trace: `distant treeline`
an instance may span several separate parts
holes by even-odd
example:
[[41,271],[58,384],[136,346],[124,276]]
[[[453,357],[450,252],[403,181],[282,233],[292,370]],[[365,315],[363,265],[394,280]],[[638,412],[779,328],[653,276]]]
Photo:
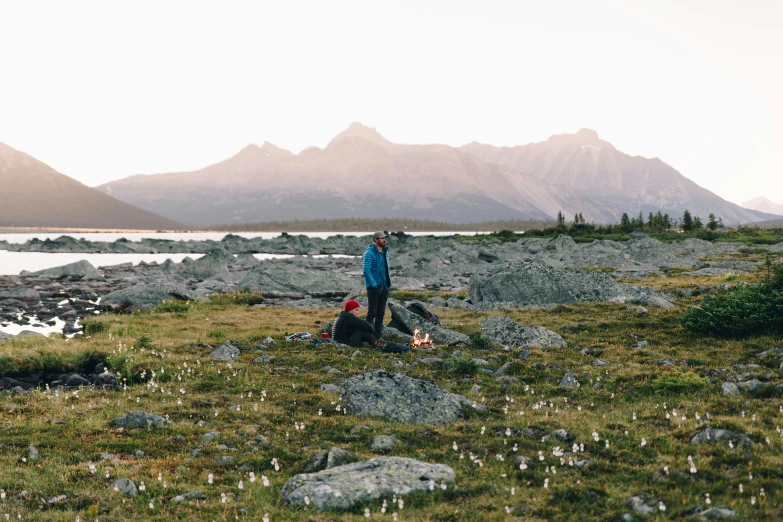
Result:
[[397,218],[344,218],[342,219],[326,219],[260,222],[256,223],[223,225],[215,226],[204,229],[210,231],[245,232],[369,232],[381,230],[390,231],[417,232],[439,232],[444,231],[489,232],[503,230],[520,231],[545,228],[554,225],[555,221],[535,220],[501,220],[476,223],[453,223],[437,221]]

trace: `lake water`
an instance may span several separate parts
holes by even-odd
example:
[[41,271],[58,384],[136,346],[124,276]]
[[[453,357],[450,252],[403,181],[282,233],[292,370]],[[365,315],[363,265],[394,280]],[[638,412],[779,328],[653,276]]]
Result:
[[[66,233],[0,233],[0,241],[5,241],[9,243],[22,244],[32,239],[36,238],[42,241],[46,239],[55,239],[65,235],[78,239],[85,239],[91,241],[113,242],[119,239],[124,238],[130,241],[137,242],[144,238],[157,239],[164,239],[177,241],[184,240],[198,240],[203,241],[207,240],[220,241],[228,234],[224,232],[197,232],[175,233]],[[292,232],[291,235],[303,235],[314,238],[326,238],[337,235],[350,236],[361,236],[373,234],[370,232]],[[280,236],[282,232],[237,232],[231,234],[249,239],[257,238],[270,239]],[[427,235],[441,236],[450,235],[473,235],[477,232],[412,232],[408,235],[418,236]]]
[[[82,260],[86,260],[96,267],[111,266],[129,262],[136,264],[142,262],[149,263],[154,262],[161,263],[169,259],[177,263],[186,257],[197,259],[204,254],[113,254],[67,253],[15,252],[0,250],[0,275],[17,275],[24,270],[33,272],[64,265]],[[145,238],[164,239],[178,241],[183,240],[208,240],[221,241],[227,233],[104,233],[6,233],[0,234],[0,241],[5,241],[9,243],[22,244],[32,239],[55,239],[65,235],[78,239],[93,241],[113,242],[119,239],[124,238],[130,241],[138,242]],[[308,232],[300,234],[310,237],[324,239],[335,235],[354,236],[367,235],[371,232]],[[256,238],[270,239],[280,236],[280,232],[242,233],[235,234],[249,239]],[[460,234],[465,235],[472,235],[476,232],[411,232],[413,236],[431,235],[440,236]],[[259,260],[286,258],[294,256],[282,254],[253,254]]]

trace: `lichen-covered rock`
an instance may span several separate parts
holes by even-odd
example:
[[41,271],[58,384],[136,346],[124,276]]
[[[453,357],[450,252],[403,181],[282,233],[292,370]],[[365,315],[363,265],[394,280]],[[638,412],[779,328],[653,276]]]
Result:
[[108,488],[119,492],[127,496],[137,496],[137,487],[133,481],[128,478],[119,478]]
[[480,328],[482,337],[494,343],[518,348],[535,347],[541,348],[560,347],[565,347],[566,343],[560,335],[540,326],[532,327],[525,327],[513,321],[509,317],[488,316],[482,322]]
[[483,411],[487,408],[472,402],[462,395],[451,393],[430,382],[409,377],[403,374],[377,371],[353,376],[343,384],[343,406],[349,414],[383,417],[396,422],[412,424],[444,424],[456,421],[463,413],[464,408],[472,408]]
[[391,451],[394,447],[397,440],[396,436],[392,435],[376,435],[373,439],[370,450],[378,452],[384,452]]
[[455,473],[451,467],[441,464],[431,464],[408,458],[394,457],[378,457],[369,460],[341,466],[310,474],[300,474],[293,477],[282,488],[280,494],[285,504],[293,506],[304,505],[306,496],[317,511],[336,510],[349,510],[360,504],[395,495],[400,496],[415,492],[428,491],[431,480],[437,484],[455,482]]
[[55,279],[70,277],[80,278],[84,280],[100,280],[104,279],[102,273],[85,260],[80,261],[61,266],[30,273],[25,272],[24,275],[28,277],[45,277]]
[[542,306],[556,304],[565,304],[577,302],[600,302],[624,295],[620,285],[607,274],[598,271],[580,270],[566,270],[538,262],[525,262],[519,265],[511,267],[501,267],[490,272],[484,276],[475,276],[471,279],[469,295],[470,301],[476,306],[500,302],[510,302],[522,306]]
[[266,294],[273,292],[292,292],[304,294],[335,292],[356,292],[360,290],[361,278],[353,277],[334,270],[326,271],[303,265],[294,261],[279,260],[274,263],[262,263],[252,268],[239,282],[237,286],[241,292],[260,292]]
[[745,446],[750,444],[749,437],[745,434],[717,428],[708,428],[695,434],[691,439],[690,444],[697,444],[705,442],[720,441],[731,442],[735,445],[741,445]]
[[211,279],[227,282],[231,281],[231,276],[229,272],[229,263],[235,262],[234,256],[221,248],[212,248],[207,254],[192,262],[181,265],[180,272],[181,275],[200,281]]
[[191,290],[184,286],[171,284],[149,284],[133,286],[110,293],[103,297],[101,301],[101,305],[110,305],[117,306],[123,309],[150,309],[161,304],[164,301],[187,300],[204,300],[203,296]]
[[168,422],[166,419],[158,415],[145,412],[138,410],[132,410],[123,417],[117,418],[111,422],[112,426],[119,427],[125,427],[129,428],[133,427],[154,426],[164,425]]
[[227,341],[220,346],[209,354],[212,359],[219,362],[229,362],[238,359],[240,356],[240,350],[232,345]]
[[335,446],[328,452],[326,462],[326,469],[329,469],[362,461],[362,459],[353,453],[349,451]]
[[604,272],[580,269],[564,269],[545,263],[535,261],[500,267],[485,274],[471,277],[469,299],[476,308],[490,309],[502,303],[523,307],[548,306],[581,302],[600,302],[609,301],[639,304],[645,306],[669,308],[673,306],[663,295],[649,288],[618,283]]
[[442,327],[434,325],[420,316],[409,311],[401,306],[389,302],[388,306],[391,311],[393,323],[403,326],[407,334],[413,334],[416,329],[419,329],[419,334],[423,337],[428,333],[434,342],[452,345],[461,343],[466,344],[470,341],[467,335]]

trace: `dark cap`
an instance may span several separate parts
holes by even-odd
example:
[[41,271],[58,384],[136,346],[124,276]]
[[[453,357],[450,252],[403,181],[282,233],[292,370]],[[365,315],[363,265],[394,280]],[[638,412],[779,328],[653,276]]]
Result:
[[375,232],[372,237],[373,237],[373,240],[379,239],[388,237],[386,233],[384,232]]

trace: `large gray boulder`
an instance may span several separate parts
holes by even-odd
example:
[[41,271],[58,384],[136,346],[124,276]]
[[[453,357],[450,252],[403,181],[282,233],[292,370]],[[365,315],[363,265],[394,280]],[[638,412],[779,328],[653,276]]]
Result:
[[469,297],[472,303],[476,306],[498,303],[513,303],[519,306],[541,306],[579,302],[594,302],[607,301],[624,295],[621,286],[607,274],[599,271],[561,269],[538,262],[525,262],[516,266],[496,269],[483,276],[475,276],[471,279]]
[[395,495],[400,496],[415,492],[428,491],[431,481],[437,484],[455,482],[455,472],[451,467],[441,464],[431,464],[408,458],[396,457],[378,457],[369,460],[328,469],[312,474],[300,474],[293,477],[285,484],[280,493],[284,503],[291,506],[300,506],[305,504],[305,496],[318,511],[335,510],[348,510],[364,503]]
[[11,334],[3,333],[5,332],[0,332],[0,343],[9,342],[14,340],[15,336]]
[[104,278],[101,272],[85,260],[61,266],[34,272],[23,272],[21,275],[35,277],[46,277],[54,279],[58,279],[66,277],[77,277],[86,280],[101,280]]
[[539,326],[531,327],[525,327],[504,316],[488,316],[481,322],[480,329],[482,337],[497,344],[519,348],[535,347],[540,348],[565,347],[567,344],[559,334]]
[[318,266],[301,265],[291,260],[279,260],[273,263],[260,263],[254,267],[241,279],[237,285],[238,290],[242,292],[265,293],[279,292],[286,293],[315,294],[342,293],[360,291],[361,278],[349,276],[334,270],[322,269]]
[[36,302],[41,300],[40,294],[35,290],[31,288],[13,288],[9,289],[0,289],[0,301],[8,299],[30,302]]
[[690,441],[691,444],[699,444],[705,442],[712,442],[716,441],[723,442],[731,442],[735,445],[741,445],[746,446],[750,444],[749,437],[745,434],[717,428],[708,428],[695,434]]
[[377,371],[353,376],[343,384],[343,406],[349,414],[382,417],[392,421],[410,424],[444,424],[456,421],[463,413],[464,408],[473,408],[483,411],[487,408],[474,403],[463,396],[449,392],[430,382],[409,377],[403,374]]
[[451,345],[456,344],[466,344],[470,342],[469,336],[449,329],[434,325],[420,316],[409,311],[401,306],[389,302],[388,306],[391,311],[393,324],[400,325],[406,329],[405,333],[412,335],[417,328],[423,338],[428,332],[430,335],[430,339],[437,343],[447,344]]
[[154,284],[134,286],[112,292],[104,296],[101,301],[102,305],[117,306],[123,309],[151,309],[159,305],[164,301],[185,300],[190,300],[199,301],[205,299],[201,295],[191,290],[184,286],[169,284]]
[[220,248],[214,248],[197,260],[181,265],[180,272],[181,275],[200,281],[211,279],[227,282],[231,281],[231,276],[229,272],[229,264],[235,261],[233,255]]
[[164,418],[158,415],[145,412],[138,410],[131,410],[129,413],[122,417],[114,419],[111,423],[112,426],[130,428],[134,427],[157,426],[166,424],[168,421]]

